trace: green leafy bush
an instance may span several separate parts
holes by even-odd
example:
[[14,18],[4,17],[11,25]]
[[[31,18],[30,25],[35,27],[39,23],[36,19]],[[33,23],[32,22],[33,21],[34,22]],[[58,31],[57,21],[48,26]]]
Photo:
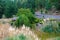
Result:
[[17,14],[18,19],[15,21],[16,28],[17,27],[19,27],[23,25],[23,24],[30,27],[31,28],[35,28],[36,20],[35,22],[36,18],[35,17],[29,9],[25,9],[21,8],[21,10],[20,8]]
[[23,25],[24,24],[27,26],[29,26],[30,23],[28,18],[24,15],[20,15],[22,16],[18,16],[20,17],[16,20],[15,25],[18,26],[18,27]]

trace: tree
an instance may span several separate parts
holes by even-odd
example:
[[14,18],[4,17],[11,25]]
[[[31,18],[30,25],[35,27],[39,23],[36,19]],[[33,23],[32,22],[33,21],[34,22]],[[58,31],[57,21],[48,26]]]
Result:
[[34,13],[35,7],[35,0],[18,0],[17,5],[18,3],[18,7],[19,9],[22,8],[29,8],[31,11],[32,12]]
[[58,11],[59,9],[60,11],[60,0],[49,0],[49,1],[52,7],[54,5]]
[[46,0],[45,4],[45,8],[46,10],[50,10],[52,6],[52,3],[51,5],[50,0]]
[[7,2],[6,0],[5,12],[4,13],[7,18],[9,18],[16,14],[18,7],[17,9],[17,4],[14,4],[16,3],[10,0],[8,0]]
[[5,1],[1,0],[0,1],[0,19],[4,13],[5,7],[6,3],[5,5]]

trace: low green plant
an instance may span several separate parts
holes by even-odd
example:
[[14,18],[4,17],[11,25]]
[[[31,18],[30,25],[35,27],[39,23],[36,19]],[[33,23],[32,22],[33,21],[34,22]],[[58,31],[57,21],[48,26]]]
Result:
[[56,30],[56,33],[60,33],[60,22],[57,21],[58,28],[57,26]]
[[54,30],[52,26],[52,24],[48,24],[50,25],[46,25],[43,29],[44,32],[50,33],[54,32]]
[[60,40],[60,37],[57,37],[54,39],[59,40]]
[[18,36],[19,38],[19,40],[27,40],[26,36],[24,36],[23,34]]
[[5,38],[4,40],[34,40],[34,38],[29,35],[26,35],[21,34],[14,36]]
[[57,22],[55,21],[51,21],[45,24],[44,25],[42,29],[44,32],[51,33],[57,33],[55,34],[60,33],[60,29]]
[[58,22],[59,28],[60,26],[60,22]]
[[59,27],[57,28],[56,29],[55,33],[60,33],[60,28]]
[[55,19],[49,18],[51,19],[48,20],[53,21],[57,20]]
[[43,19],[39,19],[39,23],[42,24],[44,23],[44,20]]
[[8,37],[4,40],[27,40],[26,35],[25,37],[22,33],[21,35],[19,35],[11,37]]

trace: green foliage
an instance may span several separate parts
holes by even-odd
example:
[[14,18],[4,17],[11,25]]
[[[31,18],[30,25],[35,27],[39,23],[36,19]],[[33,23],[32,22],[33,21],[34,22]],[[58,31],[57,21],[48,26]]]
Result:
[[60,22],[57,22],[58,26],[56,29],[56,33],[60,33]]
[[46,2],[45,7],[47,10],[50,10],[52,6],[53,5],[49,2]]
[[35,7],[38,8],[45,8],[46,10],[50,10],[53,5],[55,6],[57,10],[60,10],[60,0],[35,0]]
[[4,13],[5,7],[4,5],[6,5],[5,2],[6,1],[0,0],[0,19]]
[[26,35],[20,34],[15,36],[9,37],[7,37],[3,40],[34,40],[34,38],[29,35]]
[[54,4],[56,8],[58,10],[60,10],[60,0],[50,0],[50,2],[53,6]]
[[14,2],[10,0],[0,0],[0,18],[1,18],[3,14],[8,18],[12,17],[12,15],[16,14],[18,7],[17,9],[17,4]]
[[55,29],[57,30],[54,32],[59,33],[60,33],[60,28],[59,27]]
[[56,37],[55,40],[60,40],[60,37]]
[[26,35],[25,37],[22,33],[22,35],[19,35],[19,39],[22,40],[27,40]]
[[50,33],[54,32],[54,29],[52,24],[49,24],[47,25],[43,28],[44,33],[45,32]]
[[32,12],[28,9],[24,9],[22,8],[18,10],[17,16],[21,16],[19,15],[24,14],[29,17],[31,16],[32,18],[33,16]]
[[37,19],[35,17],[29,9],[25,9],[21,8],[21,10],[20,8],[17,14],[18,19],[16,20],[15,25],[18,27],[23,25],[23,24],[27,26],[30,26],[31,29],[33,25],[33,29],[36,23],[35,20]]
[[43,24],[44,20],[42,18],[38,19],[40,18],[36,18],[35,22],[38,23]]
[[39,19],[39,23],[42,24],[44,23],[44,20],[43,19]]
[[23,8],[29,8],[31,11],[32,12],[34,13],[35,12],[35,8],[38,9],[38,10],[44,8],[42,9],[50,10],[53,5],[54,5],[57,10],[60,10],[60,0],[13,0],[15,1],[11,0],[0,0],[0,18],[1,18],[3,14],[8,18],[12,17],[12,15],[15,15],[17,13],[18,9]]
[[34,13],[35,7],[35,0],[21,0],[23,1],[19,0],[18,0],[17,4],[19,5],[17,5],[19,9],[22,8],[29,8],[31,11],[32,12]]
[[27,40],[26,35],[25,37],[22,33],[21,35],[19,35],[11,37],[8,37],[4,40]]
[[7,18],[9,18],[16,14],[18,8],[17,7],[16,3],[13,2],[13,1],[7,0],[9,1],[6,1],[5,9],[4,13]]
[[60,26],[60,22],[58,22],[59,28]]
[[56,34],[60,33],[60,28],[57,22],[55,21],[56,22],[53,21],[48,22],[50,23],[45,24],[43,28],[42,29],[44,32],[49,33],[56,33]]
[[16,24],[14,25],[18,26],[18,27],[23,25],[24,23],[27,27],[29,24],[29,19],[24,15],[23,15],[19,16],[20,17],[16,20]]

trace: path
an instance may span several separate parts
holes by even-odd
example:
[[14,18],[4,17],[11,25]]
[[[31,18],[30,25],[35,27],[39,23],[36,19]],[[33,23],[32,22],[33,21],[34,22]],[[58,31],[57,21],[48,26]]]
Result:
[[43,15],[45,19],[48,18],[59,19],[60,19],[60,15],[52,15],[42,14],[39,12],[35,12],[35,16],[38,18],[43,18]]

